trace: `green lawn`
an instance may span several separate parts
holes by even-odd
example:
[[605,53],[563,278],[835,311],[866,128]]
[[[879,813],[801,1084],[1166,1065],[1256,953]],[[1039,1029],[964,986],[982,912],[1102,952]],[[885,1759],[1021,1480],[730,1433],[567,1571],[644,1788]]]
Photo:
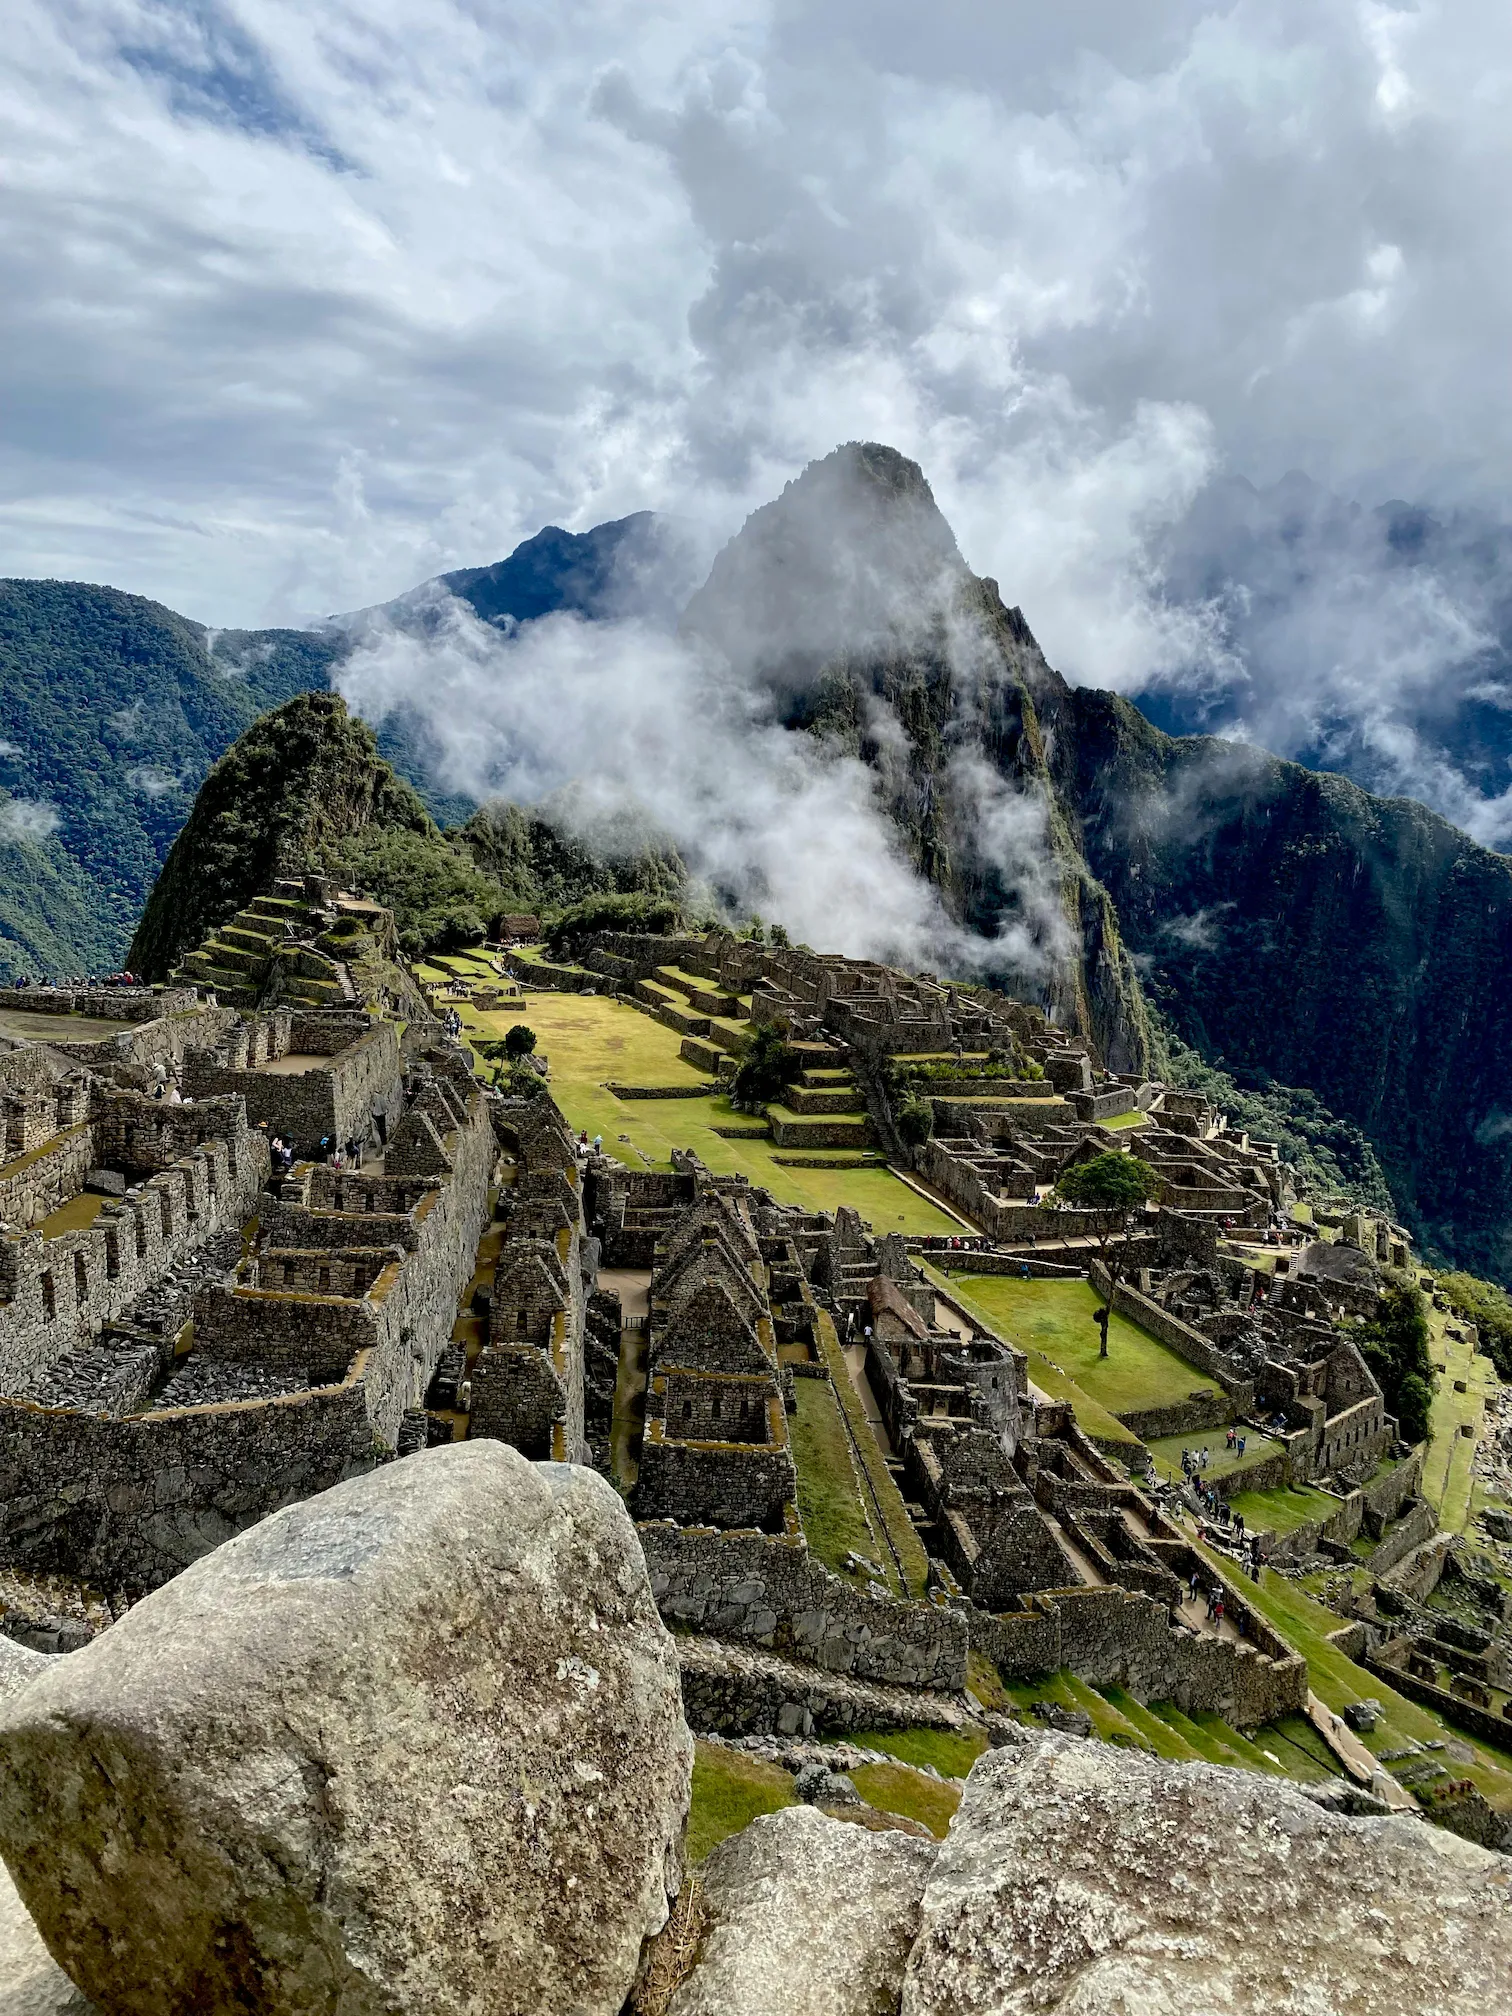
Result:
[[753,1818],[796,1803],[792,1774],[779,1766],[711,1744],[696,1744],[686,1845],[689,1863],[701,1863],[718,1843],[743,1829]]
[[1109,1129],[1120,1130],[1135,1128],[1148,1124],[1148,1116],[1137,1109],[1103,1120],[1097,1124]]
[[1179,1478],[1181,1471],[1181,1453],[1183,1449],[1208,1449],[1210,1456],[1205,1474],[1211,1479],[1250,1469],[1279,1451],[1282,1446],[1279,1442],[1251,1430],[1243,1430],[1246,1446],[1243,1457],[1225,1447],[1225,1430],[1209,1430],[1193,1435],[1156,1438],[1147,1443],[1159,1472],[1167,1478]]
[[1296,1584],[1267,1568],[1259,1585],[1245,1580],[1244,1595],[1308,1662],[1311,1688],[1336,1713],[1352,1702],[1372,1695],[1382,1703],[1384,1714],[1375,1732],[1361,1739],[1374,1753],[1404,1748],[1410,1740],[1420,1743],[1457,1737],[1473,1749],[1475,1759],[1469,1764],[1454,1763],[1455,1773],[1473,1779],[1490,1801],[1504,1810],[1512,1808],[1512,1753],[1467,1735],[1448,1720],[1406,1698],[1328,1642],[1328,1634],[1340,1627],[1341,1619],[1315,1601]]
[[939,1780],[899,1764],[874,1764],[857,1767],[848,1774],[867,1805],[923,1823],[937,1839],[944,1839],[962,1797],[961,1785]]
[[965,1273],[951,1278],[951,1287],[1008,1340],[1043,1357],[1112,1414],[1178,1403],[1210,1381],[1158,1340],[1117,1312],[1110,1321],[1108,1358],[1099,1358],[1099,1333],[1094,1318],[1101,1303],[1088,1282],[1080,1280],[1035,1280]]
[[965,1779],[977,1758],[988,1748],[985,1736],[979,1733],[962,1734],[950,1730],[921,1727],[892,1732],[859,1732],[850,1739],[861,1747],[885,1751],[900,1762],[917,1767],[931,1767],[943,1776]]
[[497,1038],[522,1019],[537,1032],[540,1049],[550,1060],[550,1089],[572,1128],[603,1136],[605,1149],[632,1168],[650,1166],[666,1169],[674,1147],[693,1148],[713,1172],[745,1174],[781,1202],[832,1212],[842,1205],[852,1205],[877,1233],[949,1234],[960,1230],[957,1223],[882,1167],[798,1168],[776,1163],[770,1139],[730,1140],[711,1131],[716,1126],[760,1127],[759,1117],[735,1113],[724,1094],[664,1100],[619,1101],[606,1087],[609,1080],[628,1085],[698,1087],[710,1079],[679,1056],[679,1035],[649,1015],[611,997],[533,993],[522,1007],[488,1015],[462,1004],[464,1032]]
[[1285,1534],[1311,1521],[1327,1519],[1340,1509],[1340,1500],[1308,1485],[1288,1485],[1261,1491],[1242,1491],[1228,1494],[1229,1507],[1242,1515],[1248,1531]]
[[805,1378],[794,1380],[797,1412],[788,1422],[798,1479],[798,1509],[809,1550],[828,1567],[851,1583],[858,1579],[844,1564],[848,1550],[880,1565],[894,1594],[899,1594],[896,1575],[883,1537],[873,1531],[861,1498],[851,1446],[833,1389],[829,1381]]

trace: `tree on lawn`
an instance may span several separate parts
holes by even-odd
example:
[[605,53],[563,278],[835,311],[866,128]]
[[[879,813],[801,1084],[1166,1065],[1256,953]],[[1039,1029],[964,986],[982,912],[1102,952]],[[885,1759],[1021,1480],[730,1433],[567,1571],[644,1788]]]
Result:
[[[1110,1150],[1064,1170],[1056,1182],[1056,1193],[1061,1201],[1077,1209],[1091,1211],[1117,1221],[1096,1233],[1099,1253],[1109,1278],[1109,1291],[1097,1319],[1101,1335],[1099,1356],[1107,1356],[1111,1295],[1132,1237],[1136,1213],[1157,1193],[1158,1185],[1154,1171],[1136,1155]],[[1121,1246],[1115,1259],[1113,1243],[1121,1231]]]

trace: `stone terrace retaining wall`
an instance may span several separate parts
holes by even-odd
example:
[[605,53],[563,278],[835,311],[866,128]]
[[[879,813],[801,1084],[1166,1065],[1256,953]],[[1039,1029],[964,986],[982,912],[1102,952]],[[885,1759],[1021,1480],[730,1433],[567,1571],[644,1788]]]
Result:
[[678,1636],[677,1643],[685,1715],[693,1729],[729,1735],[752,1734],[810,1735],[817,1730],[838,1734],[859,1730],[927,1726],[959,1728],[968,1721],[963,1704],[939,1693],[884,1687],[792,1662],[746,1645],[734,1645],[708,1638]]
[[[1381,1538],[1390,1521],[1397,1518],[1419,1489],[1426,1450],[1421,1445],[1406,1459],[1366,1485],[1336,1500],[1336,1509],[1320,1519],[1306,1522],[1276,1537],[1266,1558],[1274,1560],[1297,1559],[1317,1551],[1320,1538],[1347,1545],[1363,1530]],[[1247,1489],[1250,1471],[1231,1473],[1218,1481],[1219,1491]]]
[[877,1683],[958,1691],[965,1686],[968,1631],[960,1610],[868,1597],[814,1560],[801,1540],[750,1533],[680,1528],[668,1522],[649,1522],[638,1527],[658,1607],[667,1623],[752,1643],[838,1673]]
[[197,1006],[197,991],[191,987],[125,987],[121,988],[39,989],[0,988],[0,1008],[36,1014],[77,1015],[103,1020],[146,1022],[162,1016],[191,1011]]
[[[1141,1702],[1170,1699],[1185,1712],[1214,1712],[1240,1729],[1304,1708],[1308,1690],[1307,1663],[1278,1638],[1231,1584],[1227,1586],[1228,1609],[1249,1635],[1246,1643],[1199,1636],[1171,1624],[1165,1604],[1118,1588],[1055,1591],[1031,1598],[1025,1611],[996,1616],[969,1611],[972,1645],[994,1659],[1006,1679],[1031,1678],[1064,1666],[1094,1686],[1120,1685]],[[1182,1564],[1168,1551],[1161,1556],[1178,1573]],[[1204,1559],[1203,1575],[1215,1572]]]
[[0,1405],[0,1557],[35,1571],[77,1576],[106,1589],[154,1587],[240,1530],[296,1499],[325,1489],[376,1461],[360,1365],[342,1385],[274,1400],[166,1410],[118,1419],[12,1402]]

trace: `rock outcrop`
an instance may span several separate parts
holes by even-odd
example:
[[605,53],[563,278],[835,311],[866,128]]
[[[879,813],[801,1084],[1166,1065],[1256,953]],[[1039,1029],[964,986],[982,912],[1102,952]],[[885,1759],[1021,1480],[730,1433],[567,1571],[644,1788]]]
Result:
[[802,1805],[760,1818],[713,1852],[701,1873],[707,1921],[697,1966],[671,2002],[671,2016],[888,2016],[896,2007],[903,1971],[919,1922],[920,1897],[936,1852],[935,1845],[896,1832],[872,1833]]
[[235,2009],[273,2016],[445,2016],[457,2010],[616,2016],[678,1883],[692,1760],[671,1639],[657,1617],[635,1531],[612,1489],[585,1469],[530,1464],[503,1444],[478,1441],[418,1455],[280,1512],[193,1565],[84,1650],[54,1661],[0,1709],[0,1848],[48,1945],[82,1989],[119,2016],[210,2016]]
[[924,1889],[921,1927],[903,1987],[901,2016],[1195,2016],[1196,2011],[1253,2012],[1253,2016],[1481,2016],[1505,2005],[1512,1974],[1512,1862],[1410,1818],[1353,1820],[1329,1814],[1290,1788],[1248,1772],[1203,1765],[1174,1765],[1054,1735],[1031,1745],[990,1752],[975,1765],[963,1802]]
[[[87,2016],[92,2007],[53,1960],[19,1896],[8,1871],[0,1867],[0,2016]],[[8,1700],[52,1665],[51,1659],[0,1634],[0,1703]]]

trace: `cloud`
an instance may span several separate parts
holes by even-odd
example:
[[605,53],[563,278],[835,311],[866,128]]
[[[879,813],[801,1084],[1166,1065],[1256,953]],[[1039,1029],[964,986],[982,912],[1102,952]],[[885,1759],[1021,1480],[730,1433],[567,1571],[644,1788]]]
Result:
[[163,797],[183,787],[185,773],[170,770],[160,765],[147,763],[130,767],[126,773],[126,781],[129,787],[142,793],[152,800]]
[[8,197],[0,239],[0,530],[6,572],[115,580],[217,624],[289,621],[384,601],[446,568],[492,561],[549,521],[577,529],[648,506],[686,518],[712,547],[809,460],[845,438],[884,438],[925,464],[970,565],[997,578],[1070,678],[1133,690],[1240,694],[1246,733],[1372,771],[1500,835],[1512,775],[1488,776],[1423,713],[1436,680],[1484,686],[1478,640],[1496,626],[1453,568],[1394,582],[1361,551],[1345,592],[1300,586],[1260,633],[1236,614],[1248,577],[1177,581],[1170,535],[1214,509],[1214,479],[1239,475],[1266,489],[1295,467],[1366,509],[1400,496],[1445,513],[1500,508],[1512,439],[1503,386],[1512,302],[1508,207],[1512,15],[1489,0],[1156,0],[1137,9],[1081,0],[1048,10],[895,0],[556,0],[13,0],[0,108]]
[[403,709],[422,714],[444,788],[550,806],[585,831],[647,808],[726,909],[782,922],[796,940],[847,953],[964,970],[994,967],[1037,979],[1059,947],[1054,892],[1044,885],[1043,811],[983,768],[974,822],[979,845],[1023,896],[1025,913],[992,942],[973,937],[947,918],[936,890],[905,859],[882,806],[877,777],[860,761],[779,724],[760,685],[661,629],[634,621],[594,624],[560,613],[502,634],[454,599],[433,607],[425,634],[376,620],[338,675],[342,693],[371,721]]
[[1159,935],[1188,950],[1205,951],[1213,949],[1220,939],[1225,915],[1238,907],[1232,902],[1224,902],[1205,907],[1191,914],[1167,920],[1161,927]]
[[43,840],[57,830],[61,822],[57,809],[46,801],[23,798],[10,798],[0,805],[0,835],[8,839]]

